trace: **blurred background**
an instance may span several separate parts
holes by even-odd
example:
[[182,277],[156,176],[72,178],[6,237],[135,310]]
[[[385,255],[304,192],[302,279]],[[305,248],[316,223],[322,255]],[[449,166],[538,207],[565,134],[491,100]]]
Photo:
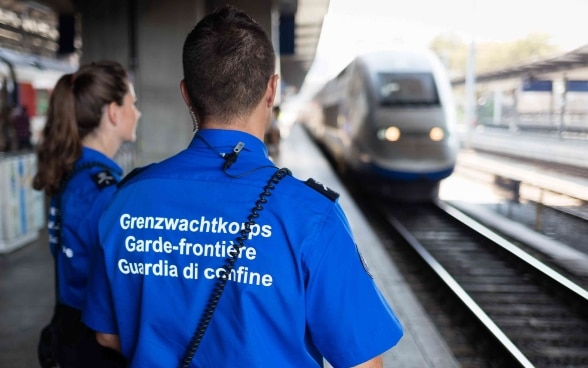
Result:
[[178,90],[182,76],[181,51],[185,36],[204,15],[227,2],[244,9],[268,31],[275,47],[280,84],[278,124],[281,140],[267,142],[270,156],[278,166],[287,166],[302,179],[311,176],[337,190],[370,268],[407,328],[400,347],[387,354],[385,367],[588,367],[588,154],[588,36],[584,29],[588,3],[583,0],[536,1],[530,0],[237,0],[230,2],[215,0],[100,0],[0,0],[0,367],[37,367],[34,349],[38,333],[51,314],[53,300],[53,267],[46,243],[45,197],[30,187],[36,169],[35,146],[39,141],[52,88],[59,77],[92,60],[115,59],[129,69],[142,113],[135,143],[123,145],[116,158],[125,171],[167,158],[185,148],[193,137],[189,113]]

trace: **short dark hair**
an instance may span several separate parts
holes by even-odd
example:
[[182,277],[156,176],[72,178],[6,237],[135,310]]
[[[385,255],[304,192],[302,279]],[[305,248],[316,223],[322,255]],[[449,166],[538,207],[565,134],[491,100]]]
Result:
[[200,121],[210,117],[225,121],[246,115],[251,112],[264,95],[268,82],[275,71],[275,52],[270,38],[265,30],[254,20],[242,11],[234,7],[227,5],[204,17],[187,36],[183,49],[183,69],[185,85],[191,102]]

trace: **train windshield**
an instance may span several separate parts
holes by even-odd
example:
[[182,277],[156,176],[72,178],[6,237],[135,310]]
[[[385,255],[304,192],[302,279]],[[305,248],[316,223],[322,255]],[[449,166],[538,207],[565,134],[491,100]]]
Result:
[[380,104],[386,106],[411,105],[415,104],[422,105],[440,105],[439,98],[433,74],[429,73],[378,73],[378,92]]

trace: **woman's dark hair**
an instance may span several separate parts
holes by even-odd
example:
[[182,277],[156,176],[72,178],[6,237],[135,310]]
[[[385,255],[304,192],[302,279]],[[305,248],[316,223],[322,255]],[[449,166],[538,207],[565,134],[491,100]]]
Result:
[[268,81],[275,72],[275,53],[270,39],[267,33],[261,26],[245,13],[228,5],[204,17],[187,36],[183,48],[183,70],[185,83],[191,102],[200,121],[204,121],[206,117],[212,116],[222,121],[246,115],[258,104],[266,90]]
[[37,149],[37,172],[33,180],[33,189],[42,190],[49,195],[54,195],[60,191],[63,178],[72,171],[75,163],[80,157],[82,152],[82,139],[95,130],[100,124],[104,106],[114,102],[122,106],[125,94],[129,91],[127,71],[119,63],[112,61],[100,61],[81,66],[76,73],[63,75],[57,82],[51,95],[41,141]]

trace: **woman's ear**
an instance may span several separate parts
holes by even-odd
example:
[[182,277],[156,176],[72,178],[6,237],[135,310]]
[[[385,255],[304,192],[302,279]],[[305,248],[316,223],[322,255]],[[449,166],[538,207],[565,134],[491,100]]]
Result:
[[109,123],[110,121],[113,125],[117,125],[119,120],[119,115],[120,107],[116,102],[112,102],[107,105],[106,109],[106,113]]

